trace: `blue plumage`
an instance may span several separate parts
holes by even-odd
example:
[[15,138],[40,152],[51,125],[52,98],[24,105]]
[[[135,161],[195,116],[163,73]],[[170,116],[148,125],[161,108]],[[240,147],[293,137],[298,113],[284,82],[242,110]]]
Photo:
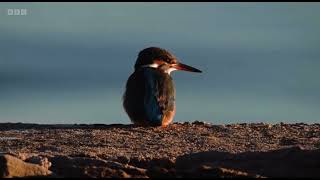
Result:
[[167,115],[175,110],[175,92],[173,80],[170,76],[155,68],[146,67],[135,71],[129,78],[127,82],[125,95],[124,96],[124,106],[130,118],[134,123],[139,124],[148,124],[156,126],[162,125],[165,117]]
[[152,124],[157,124],[161,125],[163,114],[160,108],[159,103],[157,100],[157,96],[159,96],[158,83],[157,76],[154,75],[157,73],[153,72],[156,70],[149,68],[145,68],[143,71],[145,79],[145,87],[144,102],[144,106],[146,117],[147,120],[151,121]]
[[165,126],[169,125],[173,120],[176,108],[175,105],[175,90],[173,81],[169,73],[175,70],[182,70],[194,72],[201,72],[201,71],[190,66],[178,62],[175,56],[163,49],[155,47],[151,47],[145,49],[140,52],[135,65],[135,71],[130,76],[126,84],[126,90],[123,97],[123,105],[125,110],[133,123],[138,125]]

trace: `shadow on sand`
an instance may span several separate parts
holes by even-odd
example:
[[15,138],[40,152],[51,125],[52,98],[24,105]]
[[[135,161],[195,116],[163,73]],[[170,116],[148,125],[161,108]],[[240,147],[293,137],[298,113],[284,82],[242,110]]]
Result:
[[[241,171],[253,175],[259,175],[267,177],[313,177],[311,178],[320,177],[320,149],[314,150],[304,150],[299,147],[288,148],[265,152],[246,152],[238,154],[233,154],[225,152],[210,151],[191,154],[178,157],[175,165],[178,172],[180,171],[184,177],[189,177],[210,176],[210,169],[209,167],[219,167]],[[199,171],[198,174],[194,172]]]

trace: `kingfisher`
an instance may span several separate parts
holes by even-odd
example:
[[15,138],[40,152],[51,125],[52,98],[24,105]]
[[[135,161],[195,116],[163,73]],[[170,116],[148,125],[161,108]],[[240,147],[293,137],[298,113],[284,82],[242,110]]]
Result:
[[142,126],[159,126],[166,127],[172,122],[176,111],[175,96],[176,94],[173,80],[170,75],[171,71],[180,70],[199,73],[203,72],[195,68],[179,62],[175,56],[167,50],[157,47],[148,47],[148,48],[141,50],[138,55],[136,62],[134,66],[134,71],[127,80],[125,92],[123,96],[123,106],[130,119],[135,125]]

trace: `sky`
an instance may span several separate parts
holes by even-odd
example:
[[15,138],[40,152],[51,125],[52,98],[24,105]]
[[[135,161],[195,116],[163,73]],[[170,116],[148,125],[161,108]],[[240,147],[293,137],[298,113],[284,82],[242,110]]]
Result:
[[[177,112],[174,121],[193,121],[197,120],[220,124],[244,122],[264,122],[268,123],[291,122],[320,123],[320,70],[320,3],[269,3],[234,3],[214,2],[188,3],[131,3],[127,2],[115,3],[98,2],[56,3],[51,2],[5,3],[1,2],[0,7],[0,122],[57,123],[122,123],[126,124],[131,123],[122,107],[121,101],[126,80],[133,71],[133,67],[139,51],[150,46],[156,46],[167,49],[174,54],[184,63],[202,70],[202,74],[183,72],[173,72],[177,94]],[[8,9],[27,9],[27,15],[21,16],[8,15]]]

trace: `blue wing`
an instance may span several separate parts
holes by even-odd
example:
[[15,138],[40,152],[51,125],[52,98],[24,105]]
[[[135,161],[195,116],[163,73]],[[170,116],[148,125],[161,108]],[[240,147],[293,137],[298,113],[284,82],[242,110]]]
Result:
[[167,74],[160,71],[156,69],[150,68],[144,68],[134,72],[129,78],[126,85],[126,89],[125,93],[123,97],[123,105],[131,120],[135,123],[147,123],[153,125],[161,125],[171,118],[175,111],[175,91],[174,84],[171,77]]
[[144,76],[146,81],[145,83],[145,87],[144,106],[145,114],[149,122],[156,125],[161,125],[163,117],[163,113],[160,106],[158,101],[159,91],[159,82],[159,78],[153,69],[152,69],[147,68],[144,72]]

